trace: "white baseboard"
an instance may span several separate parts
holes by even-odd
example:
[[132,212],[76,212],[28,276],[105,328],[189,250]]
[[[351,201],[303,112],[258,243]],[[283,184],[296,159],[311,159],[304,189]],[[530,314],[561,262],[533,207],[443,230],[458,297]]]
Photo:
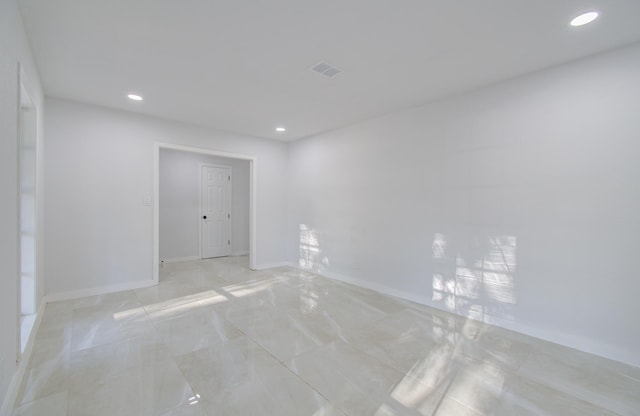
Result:
[[268,269],[281,267],[285,267],[290,265],[290,263],[285,261],[280,262],[264,263],[255,266],[254,270],[264,270]]
[[122,291],[131,290],[149,287],[156,285],[156,283],[152,280],[144,280],[146,281],[130,282],[107,286],[64,292],[53,293],[45,295],[45,301],[48,303],[52,302],[70,300],[90,296],[100,295]]
[[167,263],[171,263],[189,261],[200,260],[200,257],[198,256],[186,256],[188,257],[174,258],[166,259],[162,259],[162,262]]
[[[592,340],[587,340],[569,336],[545,329],[537,328],[525,324],[487,316],[484,323],[503,328],[515,332],[585,352],[640,368],[640,355],[626,351]],[[443,309],[439,305],[434,303],[427,297],[421,296],[392,288],[388,286],[366,280],[343,275],[331,272],[304,269],[292,262],[287,262],[287,266],[306,271],[328,278],[372,290],[382,294],[388,295],[413,302],[449,313],[456,314],[451,311]],[[460,315],[468,319],[475,319]]]
[[484,322],[489,324],[532,337],[574,349],[591,354],[640,368],[640,355],[635,351],[624,350],[608,344],[602,340],[585,339],[545,328],[535,327],[530,325],[492,317],[488,317]]
[[[189,256],[185,257],[177,258],[162,259],[162,262],[167,263],[174,263],[179,262],[194,261],[201,260],[200,256]],[[239,256],[248,255],[250,251],[246,250],[243,250],[239,251],[235,251],[230,254],[230,256],[234,256],[232,257]]]
[[287,262],[287,266],[297,269],[307,271],[330,279],[339,281],[375,291],[376,292],[406,300],[435,308],[436,307],[430,304],[428,298],[415,295],[415,294],[399,290],[373,282],[336,273],[327,271],[321,271],[306,269],[301,267],[295,263],[291,262]]
[[11,416],[18,394],[20,388],[25,375],[28,363],[32,354],[36,335],[38,331],[46,305],[45,299],[43,298],[38,308],[37,314],[24,351],[21,357],[16,370],[13,375],[3,403],[0,409],[0,416]]

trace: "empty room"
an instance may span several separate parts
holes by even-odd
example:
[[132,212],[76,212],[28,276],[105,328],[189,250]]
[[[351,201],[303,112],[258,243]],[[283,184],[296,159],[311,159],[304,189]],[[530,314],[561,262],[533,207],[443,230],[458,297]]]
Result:
[[339,1],[0,0],[0,313],[0,416],[210,416],[214,415],[371,416],[439,416],[640,416],[640,177],[640,2],[635,0]]

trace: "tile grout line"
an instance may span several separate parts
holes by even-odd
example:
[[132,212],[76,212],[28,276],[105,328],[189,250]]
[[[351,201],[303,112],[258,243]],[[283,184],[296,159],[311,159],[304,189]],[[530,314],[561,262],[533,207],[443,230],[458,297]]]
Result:
[[[306,385],[314,392],[324,399],[328,403],[339,408],[342,413],[346,413],[341,410],[338,406],[321,393],[306,380],[303,377],[296,373],[283,362],[270,352],[262,345],[255,339],[245,332],[245,331],[238,327],[232,322],[227,322],[239,331],[256,345],[268,355],[271,357],[280,365],[296,378],[303,382]],[[223,319],[227,319],[223,317]]]

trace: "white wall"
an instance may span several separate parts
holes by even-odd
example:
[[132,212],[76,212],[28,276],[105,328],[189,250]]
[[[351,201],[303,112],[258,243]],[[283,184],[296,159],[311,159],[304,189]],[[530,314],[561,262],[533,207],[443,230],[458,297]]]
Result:
[[201,224],[200,213],[200,184],[201,164],[230,166],[232,170],[232,213],[231,228],[232,254],[247,254],[249,250],[249,194],[250,190],[249,161],[219,157],[168,149],[160,149],[159,168],[159,182],[160,218],[159,223],[160,243],[159,252],[161,260],[169,261],[188,258],[199,257],[200,240],[199,229]]
[[[43,96],[38,75],[24,30],[19,12],[15,0],[0,1],[0,192],[2,196],[0,200],[0,268],[0,327],[0,405],[4,402],[12,378],[16,370],[16,358],[18,342],[17,335],[18,261],[18,176],[18,100],[20,91],[18,81],[18,61],[22,64],[23,71],[22,76],[23,82],[36,108],[38,120],[38,152],[37,159],[41,159],[43,136],[42,132]],[[42,244],[38,241],[37,302],[42,298],[42,280],[44,276],[42,266]],[[38,217],[42,225],[43,199],[38,195]],[[40,163],[37,174],[42,179],[42,166]],[[39,229],[39,237],[44,236]]]
[[47,129],[46,224],[46,262],[47,272],[46,293],[51,294],[95,288],[144,284],[153,278],[153,207],[143,205],[143,199],[153,196],[153,172],[154,142],[180,144],[255,156],[257,160],[257,265],[262,266],[285,259],[285,243],[281,231],[285,226],[285,200],[286,145],[281,142],[247,137],[144,116],[56,99],[46,99],[47,111],[45,123]]
[[637,258],[640,251],[640,44],[561,66],[425,106],[382,117],[293,143],[290,148],[290,185],[289,258],[305,267],[468,316],[640,366],[640,308]]

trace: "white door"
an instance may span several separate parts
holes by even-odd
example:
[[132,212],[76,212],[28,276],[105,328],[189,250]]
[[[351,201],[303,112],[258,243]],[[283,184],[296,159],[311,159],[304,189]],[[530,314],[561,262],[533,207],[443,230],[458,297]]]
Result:
[[230,255],[231,249],[230,233],[231,193],[231,169],[228,167],[202,166],[202,180],[201,199],[202,207],[201,211],[202,219],[201,218],[202,229],[201,236],[202,258],[208,258],[226,256]]

